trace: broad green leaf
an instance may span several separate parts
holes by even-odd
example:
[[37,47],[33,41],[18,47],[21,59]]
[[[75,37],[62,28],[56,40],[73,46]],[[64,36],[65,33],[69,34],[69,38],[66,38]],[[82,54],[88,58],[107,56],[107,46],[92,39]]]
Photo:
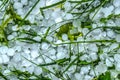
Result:
[[94,80],[111,80],[111,75],[109,71],[105,71],[107,72],[101,74],[101,75],[98,76],[98,78],[91,79]]
[[77,32],[72,34],[71,35],[70,30],[74,29],[74,27],[72,23],[73,22],[68,22],[70,23],[67,23],[59,27],[61,28],[59,30],[56,34],[56,37],[57,35],[58,39],[63,40],[62,37],[63,34],[67,34],[68,35],[68,39],[72,41],[77,39],[79,37],[83,35],[82,32]]

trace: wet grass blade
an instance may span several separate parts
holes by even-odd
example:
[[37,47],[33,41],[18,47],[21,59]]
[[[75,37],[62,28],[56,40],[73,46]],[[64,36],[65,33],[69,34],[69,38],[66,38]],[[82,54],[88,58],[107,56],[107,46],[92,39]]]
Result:
[[32,7],[27,13],[24,17],[20,23],[20,27],[22,25],[25,20],[29,15],[39,2],[41,0],[37,0],[36,2]]
[[104,29],[111,29],[115,31],[119,31],[118,32],[120,31],[120,27],[118,26],[100,26],[102,27],[97,27],[92,29],[87,33],[84,35],[84,39],[86,39],[87,35],[93,31],[97,29],[101,29],[99,28]]
[[40,8],[42,10],[50,8],[56,6],[65,2],[67,0],[63,0],[56,3],[52,4],[51,5]]
[[91,19],[92,21],[96,15],[102,7],[107,1],[108,0],[104,0],[101,4],[98,9],[95,13]]
[[108,43],[113,42],[111,43],[116,42],[117,44],[116,40],[93,40],[91,41],[76,41],[68,42],[64,42],[57,44],[55,44],[56,46],[65,44],[69,44],[82,43],[92,43],[103,42],[107,42]]
[[38,41],[34,40],[30,38],[17,38],[17,40],[28,43],[41,43]]
[[63,3],[67,0],[64,0],[60,1],[56,3],[52,4],[48,6],[42,7],[41,6],[40,11],[43,17],[45,17],[43,11],[45,9],[52,8],[50,7],[58,6],[58,5]]
[[2,72],[0,72],[0,75],[3,79],[8,80],[7,77],[2,74]]
[[68,71],[69,68],[77,61],[79,57],[76,57],[65,69],[62,73],[63,74],[67,71]]
[[37,64],[34,62],[28,59],[23,56],[22,55],[23,58],[37,66],[43,69],[43,71],[50,73],[53,73],[51,74],[55,75],[53,72],[44,67],[39,65],[40,64]]

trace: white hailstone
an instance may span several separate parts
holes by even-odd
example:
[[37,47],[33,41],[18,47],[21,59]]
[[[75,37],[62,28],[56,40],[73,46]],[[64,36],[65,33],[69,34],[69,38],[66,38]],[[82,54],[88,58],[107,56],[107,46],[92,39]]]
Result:
[[21,2],[23,5],[27,5],[28,4],[28,0],[21,0]]
[[107,36],[111,38],[114,38],[115,37],[115,33],[111,30],[108,30],[107,32]]
[[40,11],[39,7],[36,6],[35,10],[34,8],[33,11],[32,10],[31,14],[36,15],[37,15],[41,12]]
[[111,58],[107,58],[105,62],[107,63],[105,64],[109,67],[112,67],[113,65],[113,61],[115,61]]
[[50,49],[48,52],[49,54],[54,56],[56,54],[56,50],[53,48],[54,49]]
[[43,59],[39,58],[37,60],[38,64],[39,64],[43,63]]
[[73,22],[74,27],[80,27],[81,25],[81,20],[79,19],[75,20]]
[[30,66],[26,68],[26,72],[27,71],[32,74],[34,71],[34,66]]
[[0,1],[0,5],[4,2]]
[[[50,18],[50,20],[48,20],[48,24],[50,25],[46,25],[49,27],[54,25],[55,23],[55,21],[54,20]],[[48,29],[48,28],[47,27],[47,29]],[[51,31],[51,30],[50,29],[50,31]]]
[[36,22],[35,21],[35,16],[34,15],[30,15],[26,18],[32,23]]
[[4,19],[3,18],[3,15],[5,14],[1,13],[0,12],[1,17],[0,15],[0,20]]
[[107,71],[107,67],[104,63],[100,62],[96,67],[95,70],[101,74],[101,73],[105,73]]
[[11,71],[7,69],[5,70],[4,70],[3,74],[6,75],[10,74]]
[[50,75],[52,80],[59,80],[59,78],[52,74]]
[[30,53],[26,53],[22,52],[21,55],[24,60],[24,57],[28,59],[31,59]]
[[118,53],[120,54],[120,49],[118,49],[117,52]]
[[115,22],[116,26],[119,26],[120,24],[120,18],[116,19]]
[[25,49],[23,50],[25,54],[26,53],[29,54],[30,52],[30,50],[29,49]]
[[31,65],[32,65],[32,63],[26,60],[23,60],[21,66],[28,67]]
[[15,50],[13,48],[9,48],[7,54],[9,56],[13,56],[15,54]]
[[103,12],[105,17],[107,17],[111,14],[112,14],[113,9],[114,11],[114,6],[108,6],[110,7],[103,8],[102,11]]
[[[54,11],[50,10],[46,10],[48,11],[44,11],[44,13],[45,19],[49,19],[51,17],[51,13]],[[45,21],[45,23],[46,23],[46,22]],[[48,24],[47,23],[47,25],[48,25]]]
[[17,36],[17,32],[13,32],[12,34],[13,36]]
[[79,80],[84,80],[84,75],[79,73],[76,73],[74,74],[76,79]]
[[46,6],[46,0],[40,0],[38,4],[37,3],[37,7],[40,7],[38,8]]
[[15,2],[13,6],[15,9],[21,9],[23,7],[22,3],[18,2]]
[[0,64],[4,63],[3,62],[2,57],[0,57]]
[[117,62],[120,62],[120,54],[115,54],[114,56],[114,60]]
[[119,33],[116,37],[116,41],[119,42],[120,42],[120,37]]
[[79,47],[79,52],[83,52],[85,49],[84,45],[80,44]]
[[42,73],[42,69],[39,67],[35,67],[34,70],[34,74],[36,75],[40,75]]
[[57,59],[55,55],[51,56],[50,58],[54,60]]
[[59,10],[54,10],[56,11],[52,12],[51,16],[55,19],[60,17],[61,13],[61,11]]
[[82,32],[84,35],[88,33],[89,31],[89,29],[88,28],[84,28],[83,27]]
[[120,63],[116,63],[115,68],[117,71],[120,71]]
[[44,50],[46,50],[51,46],[47,43],[43,42],[41,45],[41,49]]
[[17,27],[19,26],[17,25],[13,26],[12,25],[12,29],[13,31],[17,31],[19,29]]
[[[78,41],[83,41],[84,39],[82,37],[78,37],[77,40]],[[83,46],[82,44],[81,46]]]
[[47,58],[45,60],[46,63],[51,63],[53,61],[51,59]]
[[8,49],[8,47],[6,46],[4,46],[0,48],[0,53],[5,54],[7,53]]
[[89,75],[85,75],[84,80],[92,80],[93,78]]
[[106,37],[107,33],[105,32],[103,32],[101,33],[103,37]]
[[79,73],[83,74],[87,74],[89,72],[90,68],[90,66],[83,66],[85,67],[81,67],[81,72]]
[[41,33],[45,34],[47,30],[47,28],[41,28]]
[[92,34],[96,36],[100,35],[102,31],[100,30],[102,29],[97,29],[93,31]]
[[69,11],[71,8],[71,4],[69,2],[65,2],[64,6],[65,10],[65,11]]
[[115,7],[119,7],[120,5],[120,0],[114,0],[113,3],[113,4]]
[[31,76],[30,78],[29,76],[29,79],[34,80],[37,78],[35,76]]
[[53,37],[49,36],[47,36],[46,39],[51,42],[53,41]]
[[110,51],[110,49],[108,48],[103,48],[103,53],[106,53]]
[[15,38],[15,36],[14,35],[10,35],[6,38],[9,40],[11,40]]
[[39,44],[30,44],[24,48],[27,48],[25,49],[31,50],[35,50],[33,49],[37,50],[39,49],[38,46]]
[[63,18],[68,20],[73,18],[73,15],[71,14],[66,14]]
[[63,46],[59,46],[57,49],[57,52],[61,52],[60,51],[66,54],[68,50],[64,47]]
[[99,40],[101,39],[101,33],[100,35],[96,36],[98,35],[92,37],[94,38],[92,39]]
[[75,28],[74,30],[70,30],[70,34],[73,34],[77,32],[77,30]]
[[[112,78],[116,79],[119,73],[118,71],[114,70],[110,70],[111,76]],[[118,79],[117,78],[117,80],[118,80]]]
[[35,19],[37,22],[38,20],[40,24],[41,21],[39,21],[43,19],[43,15],[42,17],[41,13],[35,15]]
[[33,38],[33,39],[37,41],[41,41],[41,37],[37,36]]
[[[20,35],[19,34],[19,38],[23,38],[28,37],[28,35],[23,33]],[[20,42],[19,41],[19,43],[20,43]],[[22,42],[21,41],[21,43],[22,43]],[[24,44],[25,44],[25,43],[24,42]]]
[[15,1],[18,2],[18,0],[13,0],[15,3]]
[[21,57],[22,58],[20,54],[21,53],[18,53],[13,56],[13,61],[17,62],[21,61]]
[[64,40],[68,40],[68,35],[66,34],[62,34],[62,39]]
[[110,47],[111,52],[113,49],[115,49],[119,47],[119,44],[115,43],[113,43]]
[[18,65],[16,65],[15,68],[23,72],[27,71],[26,70],[24,66],[23,68],[20,64]]
[[57,55],[57,59],[61,59],[65,57],[65,53],[61,51],[59,51],[58,53],[57,51],[56,57]]
[[108,26],[116,26],[115,22],[112,20],[108,20],[107,24],[105,25]]
[[22,28],[25,28],[23,29],[28,31],[32,28],[30,26],[26,25]]
[[39,55],[38,51],[36,50],[32,50],[31,53],[31,57],[34,59],[38,57]]
[[90,69],[89,75],[94,76],[98,75],[98,72],[94,72],[96,71],[92,69]]
[[[95,10],[95,12],[92,13],[90,13],[90,16],[89,16],[91,20],[93,18],[93,20],[99,20],[101,17],[103,17],[103,14],[101,12],[103,8],[101,8],[95,16],[94,15],[97,10]],[[94,17],[93,16],[94,16]]]
[[24,12],[22,8],[21,9],[17,9],[17,10],[18,15],[22,16],[20,17],[23,18],[25,13]]
[[116,8],[114,11],[115,16],[116,15],[120,14],[120,9],[119,11],[120,7]]
[[94,52],[98,52],[98,46],[97,48],[96,44],[89,44],[88,47],[89,50]]
[[5,63],[9,62],[9,57],[6,55],[2,55],[1,58],[2,56],[3,63]]
[[89,55],[94,62],[95,59],[96,61],[98,57],[96,53],[90,53]]
[[92,26],[92,28],[96,28],[97,26],[98,25],[93,23]]
[[22,46],[15,46],[14,49],[15,51],[20,52],[22,50],[21,47]]
[[56,43],[57,44],[63,43],[62,42],[61,40],[57,40]]
[[[9,80],[20,80],[15,76],[9,76],[9,78],[8,76]],[[11,73],[10,72],[10,74],[11,74]]]
[[102,59],[103,61],[108,57],[107,53],[104,53],[99,56],[101,61]]
[[58,23],[62,21],[62,19],[63,18],[59,17],[55,19],[55,22]]
[[46,6],[53,5],[51,4],[55,3],[55,0],[47,0],[46,2]]
[[79,58],[81,59],[79,60],[84,60],[82,61],[86,60],[89,60],[89,56],[86,54],[85,54]]
[[105,23],[99,22],[96,23],[98,27],[101,27],[105,25]]

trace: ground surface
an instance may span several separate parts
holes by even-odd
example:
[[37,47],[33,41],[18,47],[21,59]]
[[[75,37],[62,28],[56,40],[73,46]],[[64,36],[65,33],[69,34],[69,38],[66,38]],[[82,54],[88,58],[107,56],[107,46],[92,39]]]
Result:
[[120,80],[120,0],[1,0],[0,3],[0,80],[31,80],[29,79],[38,80]]

